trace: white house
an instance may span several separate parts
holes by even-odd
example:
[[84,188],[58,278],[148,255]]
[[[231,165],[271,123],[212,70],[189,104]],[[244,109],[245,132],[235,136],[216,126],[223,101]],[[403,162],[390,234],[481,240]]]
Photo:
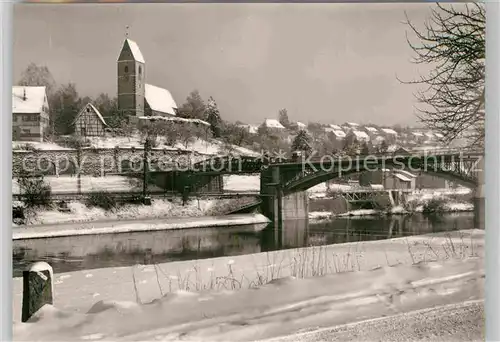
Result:
[[370,139],[369,135],[366,132],[357,130],[352,130],[352,132],[358,141],[361,141],[368,142]]
[[296,124],[299,130],[305,130],[307,127],[307,125],[301,122],[296,122]]
[[274,119],[265,119],[263,123],[263,126],[269,129],[279,131],[285,130],[285,128],[278,120]]
[[342,130],[341,126],[333,124],[329,124],[329,127],[333,129],[333,130],[340,131]]
[[49,133],[49,107],[46,92],[46,88],[42,86],[13,86],[12,91],[12,140],[43,141],[45,134]]
[[326,129],[325,127],[325,132],[333,134],[336,138],[338,140],[343,140],[341,139],[345,138],[346,134],[344,131],[340,130],[336,130],[332,128],[328,127]]
[[378,130],[374,127],[369,126],[365,126],[365,130],[366,130],[368,134],[377,134],[378,132]]
[[395,138],[398,134],[395,130],[388,128],[382,128],[381,130],[384,134],[389,135],[395,136]]

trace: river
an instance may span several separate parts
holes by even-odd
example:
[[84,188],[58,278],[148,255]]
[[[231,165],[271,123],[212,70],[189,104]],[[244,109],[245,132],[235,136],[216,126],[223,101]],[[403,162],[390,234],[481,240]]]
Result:
[[13,240],[13,259],[14,277],[21,276],[27,264],[37,261],[46,261],[51,264],[56,273],[88,269],[158,263],[256,253],[279,249],[385,239],[438,232],[470,229],[474,227],[474,213],[455,213],[427,216],[422,214],[400,215],[383,217],[375,216],[340,218],[320,222],[292,221],[285,223],[282,235],[282,241],[279,248],[275,243],[276,235],[269,227],[257,233],[247,227],[241,226],[214,228],[199,228],[180,230],[173,230],[59,237],[19,240]]

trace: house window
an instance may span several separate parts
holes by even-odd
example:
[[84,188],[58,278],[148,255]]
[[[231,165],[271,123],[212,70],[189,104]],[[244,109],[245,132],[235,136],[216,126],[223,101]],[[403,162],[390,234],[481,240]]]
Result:
[[139,75],[143,74],[142,73],[142,68],[140,65],[138,71],[139,71]]
[[87,113],[90,113],[90,108],[87,108]]
[[128,70],[128,66],[125,66],[124,71],[126,73],[128,73],[129,69]]
[[30,134],[31,133],[29,129],[24,129],[21,131],[25,134]]
[[83,127],[81,129],[81,134],[82,136],[86,136],[86,129],[87,128]]

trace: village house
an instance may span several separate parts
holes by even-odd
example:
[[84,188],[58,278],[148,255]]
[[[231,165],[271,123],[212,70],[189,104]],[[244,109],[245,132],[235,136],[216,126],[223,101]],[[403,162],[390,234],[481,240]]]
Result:
[[285,131],[285,128],[278,120],[274,119],[265,119],[262,125],[262,126],[270,131],[277,133],[281,133]]
[[391,144],[396,142],[397,140],[398,134],[395,130],[388,128],[382,128],[381,127],[380,132],[385,138],[387,143]]
[[253,134],[257,134],[258,132],[258,126],[247,124],[239,124],[236,126],[246,130],[248,133]]
[[96,107],[93,104],[89,103],[80,110],[73,122],[74,130],[75,134],[83,137],[104,136],[106,128],[109,128],[103,117]]
[[368,142],[370,139],[369,135],[366,132],[357,130],[352,130],[352,132],[356,138],[358,142]]
[[414,131],[413,133],[412,131],[413,140],[418,144],[423,143],[425,141],[425,137],[423,133],[422,132]]
[[366,133],[370,136],[370,139],[374,139],[378,134],[378,132],[377,128],[369,126],[365,126],[364,129]]
[[49,107],[46,92],[46,88],[42,86],[14,86],[12,89],[12,139],[15,141],[35,141],[40,142],[44,141],[44,137],[50,132]]
[[297,128],[300,130],[305,130],[307,129],[307,125],[301,122],[296,122]]
[[334,124],[329,124],[329,128],[330,128],[336,131],[342,131],[342,127],[338,125]]

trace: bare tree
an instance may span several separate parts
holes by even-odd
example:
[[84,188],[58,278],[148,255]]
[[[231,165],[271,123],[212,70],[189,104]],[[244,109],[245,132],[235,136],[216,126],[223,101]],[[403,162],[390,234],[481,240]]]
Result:
[[458,138],[466,138],[471,145],[484,146],[485,50],[485,7],[480,3],[460,5],[444,5],[438,4],[432,10],[428,21],[424,23],[423,29],[419,29],[406,17],[406,23],[417,39],[417,43],[412,42],[407,34],[407,42],[415,54],[413,63],[431,66],[432,70],[426,75],[412,81],[402,83],[422,85],[426,87],[415,95],[421,105],[417,109],[419,118],[426,126],[443,134],[445,143]]

